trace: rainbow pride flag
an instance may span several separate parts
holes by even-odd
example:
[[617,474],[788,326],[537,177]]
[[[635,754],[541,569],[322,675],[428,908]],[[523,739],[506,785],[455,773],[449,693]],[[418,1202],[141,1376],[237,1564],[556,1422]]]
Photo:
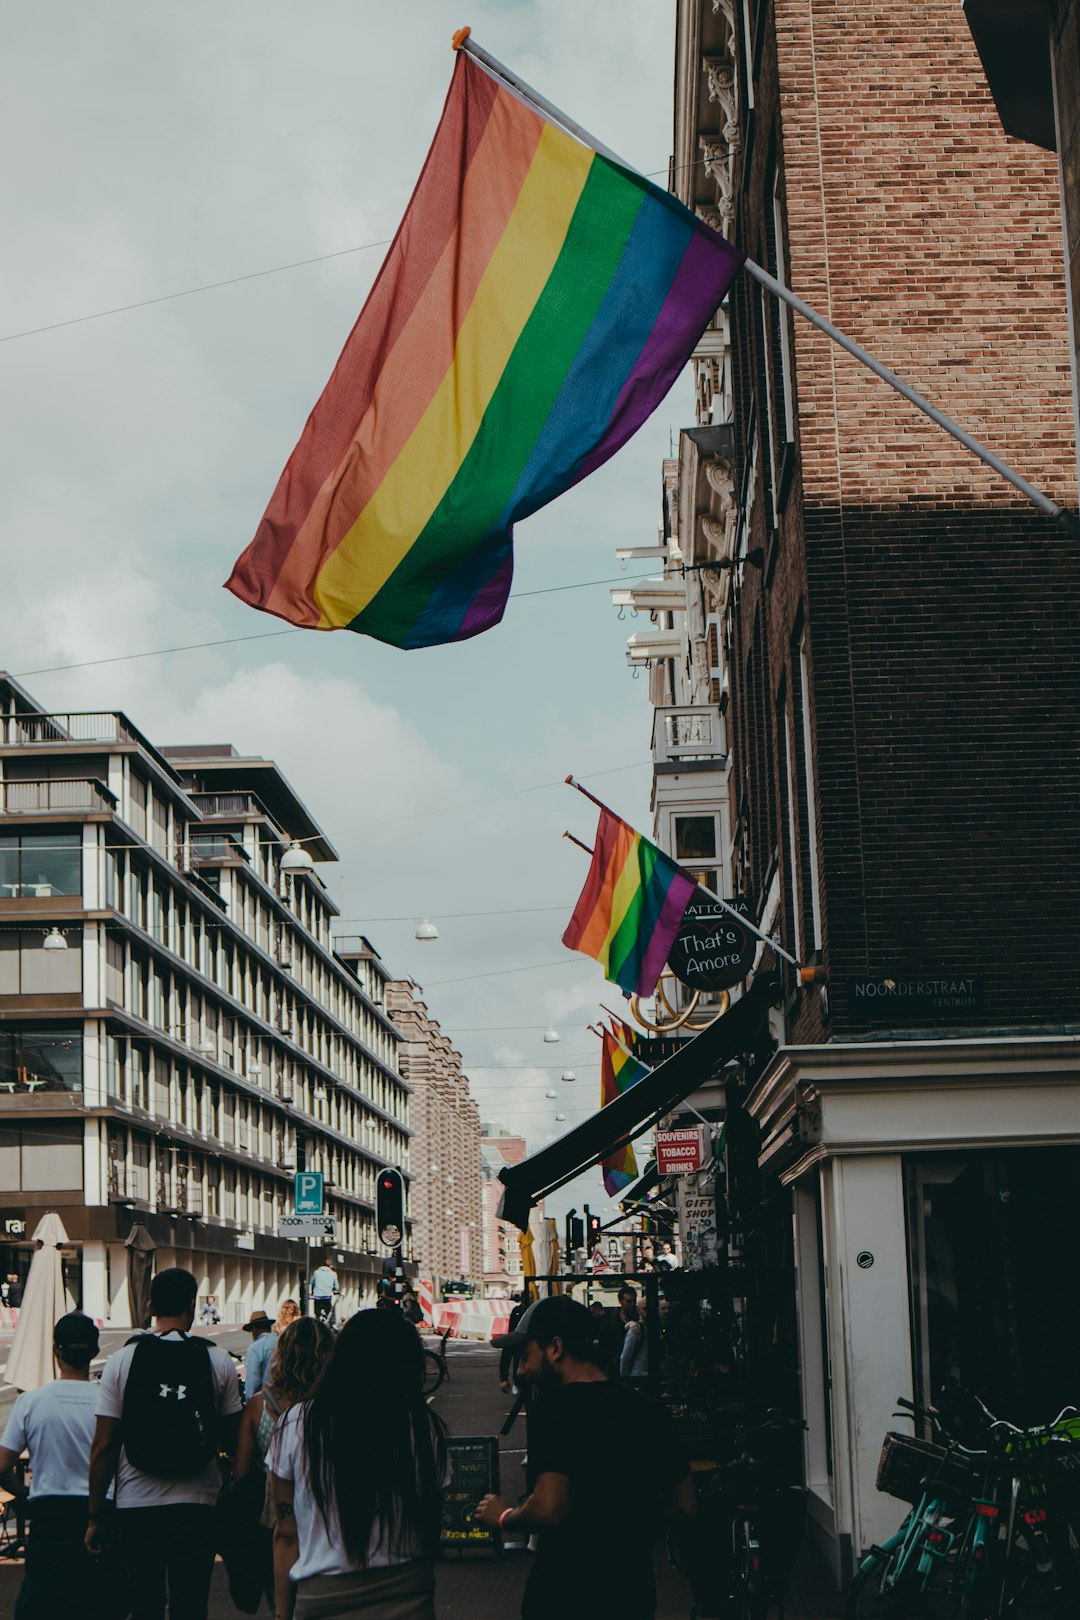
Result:
[[654,844],[608,810],[602,808],[588,877],[562,940],[567,947],[598,959],[607,977],[629,994],[652,995],[697,884],[682,868]]
[[[604,1029],[601,1033],[602,1043],[601,1084],[601,1109],[651,1072],[650,1068],[635,1058],[620,1042],[611,1030]],[[604,1186],[609,1197],[615,1197],[636,1179],[638,1172],[636,1158],[632,1145],[628,1142],[601,1161]]]
[[443,115],[416,189],[374,287],[286,466],[253,540],[237,561],[226,587],[244,602],[304,628],[354,630],[407,649],[476,636],[501,620],[512,580],[512,527],[606,461],[641,425],[665,395],[721,301],[744,257],[663,190],[597,153],[527,103],[461,50]]

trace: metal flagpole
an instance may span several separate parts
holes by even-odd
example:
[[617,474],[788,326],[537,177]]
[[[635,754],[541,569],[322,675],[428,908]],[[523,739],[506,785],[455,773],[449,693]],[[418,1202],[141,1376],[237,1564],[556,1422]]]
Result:
[[[743,268],[769,290],[870,370],[1009,483],[1073,537],[1080,537],[1080,525],[1076,514],[1054,502],[875,357],[839,329],[758,264],[746,258]],[[472,40],[470,30],[466,28],[453,35],[454,50],[464,50],[519,97],[534,106],[589,147],[621,167],[636,173],[634,167]]]
[[1080,534],[1075,514],[1055,503],[896,374],[755,262],[747,258],[744,269],[771,292],[800,314],[953,437],[997,473],[1012,484],[1031,502],[1057,521],[1072,535]]
[[[801,975],[803,971],[801,964],[776,941],[753,924],[733,906],[703,884],[698,882],[697,887],[726,912],[732,915],[742,927],[753,934],[792,965]],[[566,784],[571,785],[599,808],[612,815],[617,814],[588,790],[570,774],[565,779]],[[563,834],[584,849],[588,847],[568,833]]]

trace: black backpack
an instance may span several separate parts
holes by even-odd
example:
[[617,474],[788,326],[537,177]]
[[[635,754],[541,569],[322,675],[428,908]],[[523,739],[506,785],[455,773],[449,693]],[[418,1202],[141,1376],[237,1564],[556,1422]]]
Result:
[[190,1479],[202,1473],[219,1449],[217,1398],[208,1342],[185,1335],[174,1339],[147,1333],[136,1342],[125,1387],[121,1419],[123,1444],[130,1464],[148,1475],[175,1480]]

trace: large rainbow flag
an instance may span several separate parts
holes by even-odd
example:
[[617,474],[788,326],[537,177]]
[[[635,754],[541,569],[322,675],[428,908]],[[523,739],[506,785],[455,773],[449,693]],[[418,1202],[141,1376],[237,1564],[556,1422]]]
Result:
[[653,843],[605,808],[601,812],[589,873],[571,919],[562,937],[565,945],[599,960],[606,976],[629,994],[652,995],[697,885],[681,867]]
[[421,177],[374,287],[288,462],[253,540],[237,561],[226,587],[243,601],[304,628],[353,630],[408,649],[472,637],[500,621],[512,581],[512,527],[607,460],[640,426],[665,395],[736,275],[744,257],[657,185],[607,159],[542,114],[460,50],[448,98]]
[[[649,1074],[652,1069],[639,1061],[622,1045],[613,1031],[604,1028],[601,1032],[602,1046],[601,1079],[601,1108]],[[636,1158],[632,1145],[628,1142],[601,1161],[604,1186],[608,1196],[614,1198],[636,1179],[638,1173]]]

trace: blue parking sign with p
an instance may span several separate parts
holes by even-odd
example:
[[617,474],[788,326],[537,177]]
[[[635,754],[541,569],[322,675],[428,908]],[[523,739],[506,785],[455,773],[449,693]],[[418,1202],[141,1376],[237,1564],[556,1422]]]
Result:
[[322,1215],[324,1211],[324,1172],[305,1171],[294,1174],[294,1213],[301,1214]]

